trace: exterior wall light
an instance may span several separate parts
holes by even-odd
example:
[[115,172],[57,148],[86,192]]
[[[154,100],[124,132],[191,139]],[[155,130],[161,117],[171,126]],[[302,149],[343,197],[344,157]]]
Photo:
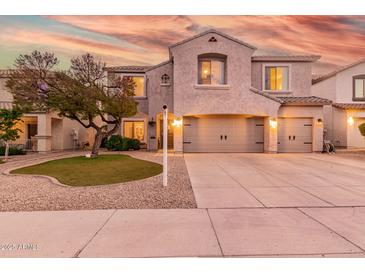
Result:
[[174,119],[173,123],[171,124],[175,127],[181,127],[182,125],[182,119]]
[[270,119],[269,121],[270,127],[274,129],[277,128],[277,120],[275,119]]
[[354,121],[353,117],[350,116],[347,120],[347,122],[349,126],[353,126],[354,125]]
[[318,120],[317,118],[317,123],[318,125],[322,125],[323,123],[323,121],[320,117]]

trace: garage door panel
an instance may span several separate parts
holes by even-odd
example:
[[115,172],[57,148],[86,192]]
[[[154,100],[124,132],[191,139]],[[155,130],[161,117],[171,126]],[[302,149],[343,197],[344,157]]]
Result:
[[246,118],[241,116],[233,117],[216,116],[208,117],[184,117],[184,151],[187,152],[263,152],[263,118]]
[[312,152],[312,118],[278,118],[278,152]]

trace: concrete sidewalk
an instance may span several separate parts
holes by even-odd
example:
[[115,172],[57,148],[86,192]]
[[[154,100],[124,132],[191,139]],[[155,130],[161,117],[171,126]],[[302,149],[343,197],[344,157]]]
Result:
[[264,257],[282,256],[287,257],[299,257],[303,256],[316,257],[365,257],[365,207],[340,207],[338,208],[269,208],[211,209],[173,209],[66,211],[9,212],[0,213],[0,257],[181,257],[259,256]]

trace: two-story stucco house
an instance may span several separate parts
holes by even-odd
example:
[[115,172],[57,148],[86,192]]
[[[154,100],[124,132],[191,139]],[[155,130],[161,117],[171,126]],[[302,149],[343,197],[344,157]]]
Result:
[[360,133],[358,126],[365,122],[365,58],[352,64],[343,67],[335,71],[313,79],[312,94],[318,96],[331,100],[334,104],[324,107],[324,127],[326,130],[326,138],[333,141],[336,146],[351,148],[365,148],[365,138]]
[[168,139],[170,148],[177,152],[311,152],[322,150],[323,134],[323,106],[330,104],[330,100],[320,98],[311,95],[311,72],[312,64],[321,57],[315,55],[301,56],[255,56],[255,47],[215,30],[210,30],[170,46],[169,51],[169,60],[155,66],[124,66],[107,68],[110,85],[116,77],[132,76],[136,84],[136,98],[139,103],[139,111],[136,116],[124,120],[120,133],[125,136],[139,139],[147,144],[147,148],[151,150],[161,148],[162,140],[162,105],[167,104],[169,111],[169,120]]

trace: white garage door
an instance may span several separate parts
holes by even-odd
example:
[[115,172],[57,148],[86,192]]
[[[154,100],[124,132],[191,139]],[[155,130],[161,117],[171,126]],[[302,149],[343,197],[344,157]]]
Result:
[[278,118],[278,152],[312,152],[312,118]]
[[240,116],[204,116],[202,117],[184,117],[184,126],[183,130],[184,138],[184,152],[263,152],[264,147],[263,143],[264,139],[264,135],[263,118],[247,118]]

